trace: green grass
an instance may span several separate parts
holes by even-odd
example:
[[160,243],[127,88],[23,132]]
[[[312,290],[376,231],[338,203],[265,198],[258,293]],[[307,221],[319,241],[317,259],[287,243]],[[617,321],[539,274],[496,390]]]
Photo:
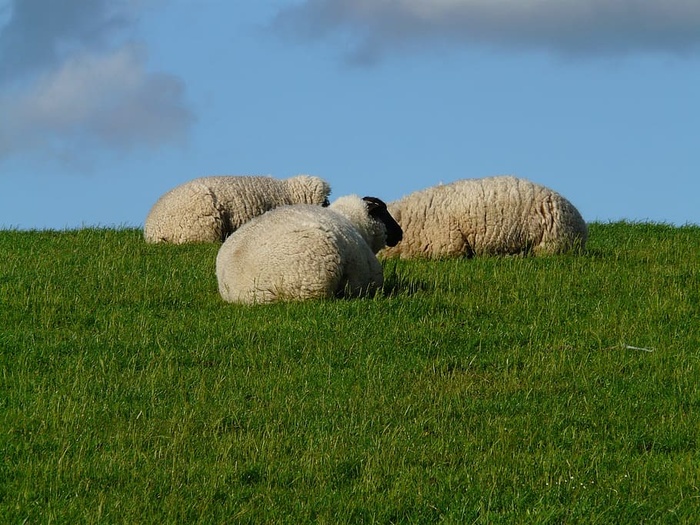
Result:
[[698,523],[700,509],[700,228],[638,223],[594,224],[584,255],[433,261],[387,261],[385,292],[372,298],[254,306],[225,305],[218,296],[213,266],[218,246],[146,246],[138,229],[86,229],[61,232],[0,230],[0,523]]

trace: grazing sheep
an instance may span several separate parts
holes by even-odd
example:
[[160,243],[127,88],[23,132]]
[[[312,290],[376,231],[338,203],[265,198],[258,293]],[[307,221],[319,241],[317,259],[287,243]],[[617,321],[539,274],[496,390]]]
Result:
[[587,226],[577,209],[566,199],[552,190],[524,179],[507,176],[498,176],[479,179],[465,179],[415,192],[389,204],[387,208],[404,230],[403,240],[395,246],[381,250],[380,257],[412,258],[416,257],[437,258],[483,255],[534,254],[553,254],[584,248],[587,238]]
[[151,208],[144,225],[144,239],[150,243],[221,242],[245,222],[278,206],[292,204],[306,204],[327,205],[331,187],[321,178],[305,175],[301,175],[283,180],[266,176],[217,176],[197,178],[176,187],[164,194]]
[[225,302],[266,303],[281,300],[298,300],[328,298],[344,295],[355,296],[374,290],[383,284],[382,267],[375,254],[386,245],[393,246],[403,237],[401,229],[388,212],[385,203],[378,198],[350,195],[338,199],[327,208],[307,205],[295,205],[279,207],[251,220],[230,236],[220,247],[216,261],[216,269],[219,291]]

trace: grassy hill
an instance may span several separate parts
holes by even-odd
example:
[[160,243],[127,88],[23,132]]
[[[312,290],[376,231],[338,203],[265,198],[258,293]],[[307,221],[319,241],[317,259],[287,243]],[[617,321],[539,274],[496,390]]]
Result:
[[243,307],[220,301],[213,267],[218,246],[146,246],[138,229],[85,229],[61,232],[0,231],[0,523],[641,523],[698,523],[700,510],[700,227],[629,223],[591,224],[587,252],[578,256],[490,258],[440,261],[386,261],[386,291],[373,298]]

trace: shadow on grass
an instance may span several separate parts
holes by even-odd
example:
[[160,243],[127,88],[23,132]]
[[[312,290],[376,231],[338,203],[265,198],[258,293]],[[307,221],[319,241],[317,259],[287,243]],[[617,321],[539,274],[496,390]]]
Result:
[[396,264],[389,263],[385,265],[384,274],[384,283],[380,293],[386,297],[407,296],[411,296],[423,291],[428,291],[431,287],[425,282],[409,276],[398,271]]

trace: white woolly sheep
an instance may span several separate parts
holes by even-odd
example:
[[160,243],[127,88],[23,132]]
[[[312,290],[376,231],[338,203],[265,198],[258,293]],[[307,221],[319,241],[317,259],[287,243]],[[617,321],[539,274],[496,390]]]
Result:
[[320,178],[306,175],[300,175],[283,180],[267,176],[216,176],[196,178],[174,188],[161,196],[151,209],[145,221],[144,236],[146,242],[155,243],[164,242],[178,244],[193,242],[221,242],[243,224],[253,218],[281,205],[298,204],[328,205],[329,184]]
[[564,197],[552,190],[524,179],[510,176],[498,176],[479,179],[465,179],[420,190],[388,204],[389,211],[404,230],[403,240],[395,246],[381,250],[379,257],[423,258],[471,257],[476,255],[543,254],[563,253],[573,249],[584,249],[587,238],[587,226],[577,209]]
[[402,238],[401,229],[388,212],[385,203],[378,198],[350,195],[338,199],[327,208],[307,205],[295,205],[279,207],[251,220],[230,236],[220,247],[216,261],[216,271],[219,291],[225,302],[266,303],[281,300],[297,300],[330,298],[344,295],[357,296],[374,290],[383,285],[382,267],[375,254],[386,245],[393,246]]

